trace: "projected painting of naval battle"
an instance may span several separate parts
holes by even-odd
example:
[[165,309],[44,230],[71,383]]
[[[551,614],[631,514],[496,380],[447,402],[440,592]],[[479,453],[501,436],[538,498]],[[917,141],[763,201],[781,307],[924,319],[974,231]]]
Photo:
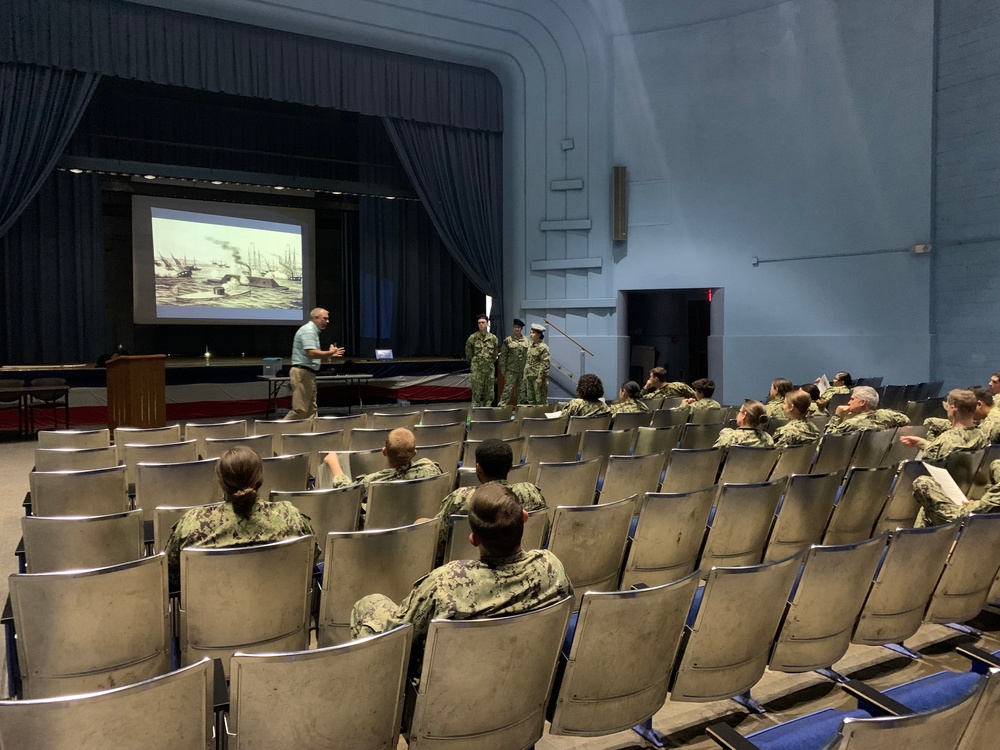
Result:
[[189,307],[258,310],[303,310],[303,251],[302,232],[299,226],[265,221],[225,218],[188,212],[155,210],[152,221],[156,305],[161,314],[165,308]]

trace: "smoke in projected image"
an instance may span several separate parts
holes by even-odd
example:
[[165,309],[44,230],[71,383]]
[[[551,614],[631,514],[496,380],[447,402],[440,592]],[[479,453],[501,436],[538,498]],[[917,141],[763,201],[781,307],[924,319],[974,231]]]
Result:
[[276,207],[211,203],[135,196],[133,200],[133,243],[136,323],[290,323],[301,321],[313,304],[310,280],[313,212]]

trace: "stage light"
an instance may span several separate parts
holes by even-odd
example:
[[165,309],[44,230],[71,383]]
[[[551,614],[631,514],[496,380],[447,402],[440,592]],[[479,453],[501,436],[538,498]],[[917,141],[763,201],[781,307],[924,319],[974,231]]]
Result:
[[282,186],[274,186],[274,189],[277,190],[283,190],[286,189]]
[[151,180],[155,180],[157,176],[148,174],[143,176],[145,178],[143,179]]
[[343,194],[342,191],[331,191],[331,194],[336,195],[341,195]]
[[74,174],[82,174],[84,170],[77,168],[71,168],[69,171]]
[[386,196],[384,197],[388,200],[394,200],[395,198],[395,196]]
[[215,180],[211,181],[211,184],[216,185],[222,185],[223,183],[222,181],[218,180]]

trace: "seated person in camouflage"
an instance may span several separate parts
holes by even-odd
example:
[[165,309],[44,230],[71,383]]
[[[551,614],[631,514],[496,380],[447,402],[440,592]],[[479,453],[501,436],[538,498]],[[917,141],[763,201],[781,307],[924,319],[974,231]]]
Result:
[[[970,386],[967,390],[971,391],[976,397],[977,401],[975,415],[975,420],[977,424],[987,437],[988,443],[996,442],[1000,437],[1000,411],[993,410],[994,401],[993,396],[989,389],[981,386]],[[928,417],[924,419],[923,425],[927,428],[926,438],[932,440],[952,427],[951,421],[946,417]],[[946,402],[942,402],[942,407],[946,409]]]
[[769,399],[765,406],[766,415],[770,418],[784,418],[784,400],[786,395],[796,389],[790,380],[780,377],[773,380],[769,392]]
[[[528,482],[519,482],[508,485],[507,477],[513,465],[513,454],[510,445],[498,439],[486,439],[476,447],[475,454],[477,478],[481,485],[496,484],[509,487],[525,510],[529,512],[547,508],[543,495],[536,485]],[[441,508],[436,517],[441,519],[439,542],[439,552],[443,552],[443,548],[448,536],[448,518],[452,515],[468,515],[469,501],[478,487],[460,487],[443,499]]]
[[989,380],[988,387],[995,399],[1000,395],[1000,371],[998,371],[993,373]]
[[703,378],[693,381],[692,387],[697,395],[693,398],[689,397],[684,400],[684,403],[690,405],[691,409],[721,409],[721,404],[712,398],[714,394],[716,387],[714,380]]
[[809,395],[811,402],[808,409],[808,415],[818,414],[821,410],[818,406],[818,401],[820,397],[819,388],[813,383],[808,383],[800,386],[799,389]]
[[621,385],[618,401],[608,406],[612,414],[625,413],[633,413],[637,412],[648,413],[650,408],[639,398],[640,392],[640,386],[634,381],[627,381]]
[[954,450],[975,450],[985,447],[988,443],[986,435],[975,425],[976,397],[972,391],[956,389],[950,391],[945,402],[945,407],[951,427],[947,430],[931,440],[915,436],[901,436],[898,440],[908,446],[922,449],[922,458],[930,460],[943,459]]
[[[829,388],[821,394],[816,402],[820,410],[826,411],[829,401],[834,395],[851,393],[854,382],[851,376],[848,372],[841,371],[836,374],[834,379]],[[819,378],[814,382],[819,383]]]
[[[192,508],[175,524],[165,546],[168,565],[170,590],[177,591],[180,587],[180,551],[188,547],[211,548],[251,546],[314,534],[310,520],[288,501],[271,502],[257,496],[263,481],[263,463],[258,454],[248,448],[241,446],[225,452],[216,467],[216,475],[224,494],[223,504]],[[321,557],[320,547],[315,545],[315,558],[318,562]]]
[[650,375],[641,393],[642,398],[693,398],[697,395],[692,388],[683,382],[669,382],[666,370],[662,367],[656,367],[651,370]]
[[597,376],[589,373],[580,376],[577,383],[576,392],[576,398],[568,402],[560,404],[558,408],[564,415],[587,417],[610,414],[611,410],[601,399],[604,394],[603,381]]
[[852,389],[850,400],[837,408],[836,413],[827,424],[826,432],[832,434],[841,434],[850,432],[883,429],[908,425],[910,419],[898,411],[886,409],[878,409],[879,395],[873,388],[866,386],[859,386]]
[[769,419],[765,412],[765,408],[763,404],[757,401],[747,400],[741,408],[736,417],[737,428],[723,428],[713,447],[723,448],[723,453],[727,453],[730,446],[735,445],[763,447],[773,446],[774,442],[771,436],[764,429]]
[[802,390],[797,390],[786,394],[784,401],[784,415],[789,421],[774,431],[773,437],[775,445],[782,446],[809,443],[817,440],[822,436],[822,432],[816,424],[807,418],[812,400],[808,393]]
[[1000,512],[1000,459],[990,462],[990,483],[978,501],[967,500],[964,505],[958,505],[944,493],[938,482],[928,476],[922,476],[915,479],[912,486],[914,496],[920,507],[914,526],[919,527],[941,525],[964,515]]
[[381,593],[365,596],[354,604],[351,615],[352,636],[358,638],[388,631],[405,623],[412,623],[414,630],[414,652],[418,661],[430,621],[437,618],[460,620],[510,615],[531,611],[555,603],[572,593],[572,587],[561,562],[548,550],[522,551],[520,545],[527,513],[510,488],[495,482],[478,487],[470,500],[469,519],[472,530],[469,542],[479,549],[480,559],[453,561],[435,569],[415,584],[410,594],[398,605]]
[[386,457],[388,468],[352,479],[343,472],[335,453],[326,453],[324,461],[331,471],[333,487],[346,486],[357,483],[363,484],[362,501],[366,502],[368,485],[374,481],[389,481],[418,479],[440,475],[442,471],[438,464],[426,458],[414,460],[416,453],[415,437],[411,431],[405,428],[398,428],[389,432],[381,453]]

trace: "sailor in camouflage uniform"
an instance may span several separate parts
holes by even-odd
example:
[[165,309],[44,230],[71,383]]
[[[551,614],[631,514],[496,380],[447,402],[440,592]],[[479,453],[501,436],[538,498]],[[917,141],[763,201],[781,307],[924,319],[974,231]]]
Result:
[[550,354],[548,345],[544,344],[545,327],[539,324],[531,324],[529,334],[531,341],[526,357],[523,380],[524,388],[522,402],[531,405],[544,405],[548,403],[548,386],[550,362]]
[[662,367],[656,367],[651,370],[650,375],[641,393],[641,398],[672,398],[676,397],[693,398],[697,396],[693,388],[682,382],[668,382],[666,370]]
[[[165,546],[168,565],[170,589],[176,592],[180,587],[180,551],[187,547],[210,548],[237,547],[263,544],[301,536],[314,535],[310,520],[288,501],[271,502],[258,498],[257,493],[263,481],[263,465],[259,456],[252,450],[241,446],[226,452],[217,464],[216,473],[224,493],[223,504],[197,507],[190,510],[175,524]],[[316,561],[321,558],[321,551],[317,544],[314,551]]]
[[500,370],[504,378],[504,386],[499,405],[509,404],[512,394],[517,404],[521,399],[524,392],[523,378],[527,353],[531,343],[529,338],[522,335],[524,324],[522,320],[515,318],[513,322],[513,332],[511,336],[506,337],[501,345],[499,359]]
[[803,444],[812,442],[822,437],[822,432],[816,424],[807,418],[809,408],[813,403],[811,397],[806,391],[798,390],[787,394],[784,399],[784,416],[788,417],[788,422],[775,430],[773,437],[775,445],[782,446]]
[[922,476],[915,479],[912,486],[914,496],[921,507],[915,522],[915,527],[942,525],[960,516],[975,513],[979,514],[1000,512],[1000,459],[991,462],[989,469],[991,483],[986,489],[980,499],[975,501],[970,500],[964,505],[960,506],[944,493],[939,484],[929,476]]
[[465,349],[465,358],[470,362],[472,397],[472,406],[491,406],[495,396],[495,369],[498,353],[498,341],[496,336],[488,331],[488,318],[484,313],[477,317],[478,330],[467,338]]
[[604,402],[599,400],[604,394],[604,388],[601,379],[593,374],[585,374],[580,376],[577,383],[576,392],[577,397],[568,402],[559,405],[559,410],[565,415],[586,417],[610,414],[611,410]]
[[[842,370],[836,374],[834,379],[830,386],[818,397],[817,402],[819,409],[825,412],[830,399],[835,395],[840,394],[850,394],[854,381],[850,374]],[[817,377],[816,383],[821,382]]]
[[439,618],[459,620],[510,615],[531,611],[557,602],[572,593],[572,587],[561,562],[548,550],[521,551],[520,542],[527,513],[510,488],[497,484],[487,484],[477,488],[470,502],[469,519],[472,528],[471,543],[479,548],[480,560],[456,560],[437,568],[415,584],[410,594],[398,605],[382,594],[367,595],[354,604],[351,614],[352,635],[357,638],[384,632],[406,623],[414,625],[414,653],[418,660],[430,621]]
[[900,441],[908,446],[922,448],[922,458],[930,460],[942,459],[955,450],[976,450],[984,447],[988,444],[987,435],[974,424],[977,400],[975,394],[970,390],[954,389],[948,395],[945,404],[951,428],[931,440],[915,436],[900,436]]
[[[541,492],[537,486],[528,482],[507,483],[507,477],[513,465],[513,453],[509,444],[497,439],[487,439],[478,445],[475,452],[476,474],[481,485],[493,483],[509,487],[527,512],[548,508]],[[469,487],[457,488],[445,498],[436,517],[441,520],[439,539],[439,553],[443,553],[443,548],[448,536],[448,518],[453,515],[468,515],[469,501],[478,487]]]
[[765,405],[765,411],[768,417],[773,419],[785,417],[784,402],[785,396],[795,390],[795,386],[786,378],[779,378],[773,379],[769,393],[769,399]]
[[640,387],[636,381],[626,381],[621,387],[618,401],[607,406],[612,414],[627,413],[634,413],[638,412],[649,413],[649,407],[639,397],[640,392]]
[[692,409],[721,409],[721,404],[712,398],[716,389],[714,380],[703,378],[693,382],[691,386],[697,394],[695,398],[686,398],[685,403],[689,405]]
[[414,460],[417,450],[413,433],[405,428],[396,428],[388,434],[382,452],[389,464],[388,468],[352,479],[343,472],[336,454],[331,452],[324,455],[324,462],[331,472],[331,487],[341,487],[359,483],[363,484],[362,503],[366,505],[368,484],[375,481],[390,481],[418,479],[440,475],[442,471],[438,464],[426,458]]
[[768,447],[774,444],[773,439],[764,429],[768,421],[764,405],[757,401],[746,401],[738,413],[736,418],[737,428],[724,428],[720,433],[714,447],[723,448],[723,453],[727,453],[730,446],[736,445],[756,447]]
[[851,432],[884,429],[909,425],[910,420],[903,413],[888,409],[878,409],[879,395],[873,388],[866,386],[858,386],[851,390],[852,395],[848,403],[838,407],[835,414],[827,424],[826,434],[842,434]]

